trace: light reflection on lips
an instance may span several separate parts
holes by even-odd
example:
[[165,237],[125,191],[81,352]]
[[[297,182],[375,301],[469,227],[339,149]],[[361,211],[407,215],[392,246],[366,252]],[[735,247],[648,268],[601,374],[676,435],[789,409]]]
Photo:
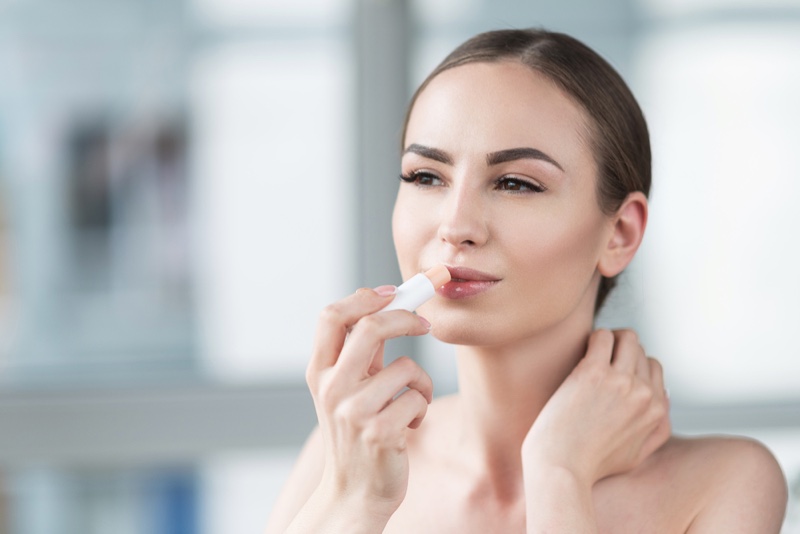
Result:
[[477,295],[486,291],[498,283],[501,280],[496,276],[469,268],[448,266],[452,280],[437,290],[437,294],[450,299],[458,299],[465,298]]

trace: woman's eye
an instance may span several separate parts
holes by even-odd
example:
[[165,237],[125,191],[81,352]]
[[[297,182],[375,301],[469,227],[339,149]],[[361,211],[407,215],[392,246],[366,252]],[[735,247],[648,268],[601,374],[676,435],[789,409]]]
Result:
[[497,180],[496,185],[497,189],[506,191],[523,193],[526,192],[531,192],[540,193],[546,190],[543,186],[524,180],[512,177],[504,177]]
[[442,185],[442,180],[434,174],[422,171],[416,171],[400,176],[401,180],[407,183],[413,183],[419,186],[425,187]]

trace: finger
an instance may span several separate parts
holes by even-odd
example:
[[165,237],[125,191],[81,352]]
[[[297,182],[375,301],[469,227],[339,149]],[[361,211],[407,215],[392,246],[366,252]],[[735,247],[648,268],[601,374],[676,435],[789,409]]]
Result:
[[378,414],[378,423],[388,425],[394,422],[401,424],[403,428],[408,427],[413,429],[418,428],[427,412],[428,406],[428,402],[418,390],[410,389],[400,395]]
[[378,412],[405,387],[419,391],[429,404],[433,399],[433,385],[430,376],[415,362],[405,355],[391,362],[385,369],[368,380],[365,384],[360,395],[364,399],[360,402],[367,403],[371,411]]
[[614,330],[614,353],[612,359],[612,366],[619,371],[625,373],[634,374],[640,357],[644,356],[644,351],[639,342],[638,335],[632,330],[628,329]]
[[414,336],[423,335],[429,332],[427,322],[410,312],[403,310],[395,310],[390,312],[368,315],[359,320],[352,330],[338,358],[337,366],[341,372],[359,378],[369,376],[368,372],[374,356],[383,342],[388,339],[403,336]]
[[384,368],[384,358],[385,342],[381,341],[371,361],[368,371],[369,376],[373,376]]
[[664,392],[661,366],[657,360],[650,358],[653,386],[657,392],[653,402],[657,403],[654,407],[654,413],[656,416],[654,429],[645,442],[643,451],[646,455],[657,449],[667,441],[671,435],[671,422],[669,412],[669,404],[667,396]]
[[651,357],[648,358],[650,375],[649,378],[656,395],[660,398],[667,400],[667,394],[664,382],[663,373],[663,368],[657,359]]
[[650,362],[650,358],[648,358],[643,350],[642,350],[637,360],[636,365],[636,369],[635,371],[638,378],[644,382],[649,384],[652,383],[651,377]]
[[614,345],[614,336],[610,330],[604,329],[599,329],[592,332],[589,338],[585,360],[592,363],[598,363],[606,365],[610,364]]
[[393,298],[392,294],[384,296],[371,289],[362,288],[346,298],[328,306],[321,312],[316,331],[311,359],[308,366],[310,371],[325,369],[335,364],[343,347],[348,332],[358,320],[385,307]]

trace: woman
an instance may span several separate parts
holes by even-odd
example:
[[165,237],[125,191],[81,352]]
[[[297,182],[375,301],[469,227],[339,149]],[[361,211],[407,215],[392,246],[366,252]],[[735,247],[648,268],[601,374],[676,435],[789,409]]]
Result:
[[[646,125],[638,106],[620,76],[594,52],[566,35],[535,30],[508,30],[481,34],[463,44],[439,65],[415,94],[406,119],[403,138],[402,175],[393,218],[394,239],[402,274],[406,279],[437,264],[445,263],[454,278],[414,314],[402,311],[374,314],[393,299],[393,286],[362,290],[326,308],[321,317],[307,376],[320,423],[308,441],[274,511],[268,532],[433,532],[437,533],[536,532],[779,532],[786,501],[786,482],[772,455],[757,442],[730,438],[684,439],[670,436],[668,404],[659,363],[646,356],[633,331],[593,330],[594,317],[619,274],[633,258],[646,228],[650,179],[650,150]],[[433,400],[431,378],[411,360],[404,357],[383,368],[381,351],[386,338],[429,333],[457,347],[459,394]]]

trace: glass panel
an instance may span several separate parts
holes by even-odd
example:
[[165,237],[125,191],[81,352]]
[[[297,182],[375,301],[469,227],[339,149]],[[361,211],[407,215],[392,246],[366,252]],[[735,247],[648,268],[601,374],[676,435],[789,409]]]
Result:
[[191,0],[192,7],[198,19],[202,24],[210,26],[231,26],[235,27],[250,26],[270,26],[274,28],[289,25],[298,25],[321,24],[328,26],[344,22],[349,9],[349,2],[342,0],[305,0],[300,4],[291,0]]
[[275,502],[295,462],[298,451],[277,449],[268,453],[231,452],[209,459],[203,464],[202,471],[204,533],[209,534],[235,532],[263,532]]
[[782,9],[795,9],[800,7],[800,1],[796,0],[640,0],[640,4],[652,15],[661,16],[679,16],[727,11],[757,10],[769,14]]
[[639,58],[642,77],[640,95],[653,132],[655,166],[651,218],[642,254],[647,349],[663,358],[671,390],[697,401],[732,401],[796,399],[800,388],[800,365],[793,328],[800,320],[796,299],[800,292],[800,257],[795,230],[800,227],[800,212],[795,208],[800,192],[800,154],[795,147],[800,136],[800,62],[800,24],[725,26],[655,34],[648,38]]
[[350,157],[352,130],[349,105],[351,67],[344,42],[323,40],[295,43],[231,44],[198,57],[192,78],[196,149],[194,165],[197,175],[195,224],[197,248],[202,269],[198,290],[204,364],[215,377],[251,380],[259,378],[303,380],[317,316],[322,307],[350,291],[349,282],[352,271],[352,187]]

